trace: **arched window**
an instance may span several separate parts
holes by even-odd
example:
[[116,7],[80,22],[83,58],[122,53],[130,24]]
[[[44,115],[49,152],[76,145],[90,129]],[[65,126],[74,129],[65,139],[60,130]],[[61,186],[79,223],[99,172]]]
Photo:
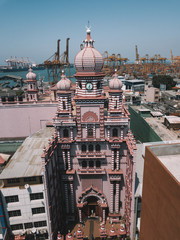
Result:
[[85,144],[83,144],[81,148],[82,153],[83,152],[86,152],[87,149]]
[[93,152],[94,149],[92,144],[90,144],[88,148],[89,152]]
[[69,134],[68,129],[64,129],[63,132],[63,136],[64,138],[68,138],[69,136]]
[[114,137],[118,137],[118,129],[116,128],[114,128],[112,132],[112,136]]
[[93,128],[88,128],[88,137],[91,138],[93,137]]
[[89,161],[89,168],[93,168],[94,166],[94,161]]
[[100,152],[101,148],[99,144],[97,144],[96,147],[96,151],[99,152]]
[[87,162],[86,161],[82,161],[82,168],[87,168]]
[[98,159],[98,161],[96,161],[96,168],[100,168],[101,167],[101,163]]

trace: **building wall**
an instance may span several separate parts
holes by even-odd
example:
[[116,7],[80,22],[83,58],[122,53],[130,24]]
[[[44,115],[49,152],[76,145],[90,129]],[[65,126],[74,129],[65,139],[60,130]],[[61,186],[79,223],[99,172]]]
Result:
[[152,142],[161,141],[161,139],[154,131],[149,125],[133,108],[129,106],[130,118],[131,119],[130,124],[130,128],[132,131],[136,139],[136,140],[140,140],[142,143],[147,142]]
[[172,176],[168,171],[151,151],[147,146],[146,148],[144,169],[143,188],[142,200],[141,217],[140,240],[145,240],[160,239],[167,240],[171,239],[178,240],[180,235],[180,207],[179,203],[180,197],[180,185]]
[[[24,226],[21,229],[12,231],[13,234],[21,234],[26,232],[24,231],[31,231],[34,227],[38,230],[40,230],[46,232],[47,230],[47,224],[48,224],[47,220],[47,216],[45,204],[45,197],[44,188],[43,184],[37,184],[33,185],[30,185],[30,187],[26,189],[26,188],[22,186],[16,187],[4,187],[1,189],[2,195],[2,199],[3,203],[8,226],[11,230],[12,225],[18,224],[22,224]],[[42,193],[43,191],[43,199],[30,200],[30,193]],[[10,196],[18,196],[19,201],[6,203],[6,201],[5,197],[9,197]],[[45,213],[33,214],[32,213],[32,208],[40,208],[44,207],[45,209]],[[17,216],[9,217],[8,212],[9,211],[14,211],[16,210],[20,210],[21,212],[21,216]],[[46,226],[40,227],[35,227],[34,223],[37,222],[43,222],[41,221],[46,221]],[[26,229],[25,228],[25,223],[33,223],[33,227]]]
[[51,120],[55,113],[57,108],[57,104],[37,104],[27,105],[23,104],[23,105],[0,106],[0,137],[3,138],[11,138],[26,137],[36,132],[44,127],[45,127],[47,121],[51,121]]
[[151,87],[147,87],[149,86],[145,85],[145,101],[148,102],[159,102],[160,94],[160,90],[157,88]]

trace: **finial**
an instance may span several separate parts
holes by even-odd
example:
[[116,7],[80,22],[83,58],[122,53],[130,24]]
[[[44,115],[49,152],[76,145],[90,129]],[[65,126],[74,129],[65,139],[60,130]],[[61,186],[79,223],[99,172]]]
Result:
[[86,27],[86,33],[89,34],[90,34],[91,30],[91,27],[89,23],[89,19],[88,21],[88,25]]

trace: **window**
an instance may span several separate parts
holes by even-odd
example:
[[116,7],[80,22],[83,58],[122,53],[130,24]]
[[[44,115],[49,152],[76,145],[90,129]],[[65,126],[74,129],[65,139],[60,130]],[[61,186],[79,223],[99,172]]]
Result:
[[101,148],[99,144],[97,144],[96,147],[96,151],[99,152],[100,152]]
[[14,196],[9,196],[5,197],[6,203],[16,202],[20,202],[19,201],[18,195],[12,195]]
[[80,81],[79,86],[79,88],[82,89],[82,85]]
[[89,138],[93,137],[93,128],[88,128],[88,136]]
[[82,152],[86,152],[87,149],[85,144],[83,144],[81,150]]
[[92,144],[90,144],[88,148],[89,152],[93,152],[94,149]]
[[15,210],[13,211],[8,211],[9,218],[12,217],[21,216],[21,211],[19,210]]
[[100,89],[101,83],[100,85],[100,81],[98,81],[97,85],[97,89]]
[[38,222],[34,222],[34,227],[40,227],[47,226],[47,225],[46,221],[40,221]]
[[15,225],[11,225],[12,232],[14,230],[24,229],[23,228],[23,224],[13,224]]
[[30,223],[24,223],[25,229],[32,228],[33,228],[33,223],[29,222]]
[[89,167],[92,168],[94,167],[94,161],[89,161]]
[[96,168],[100,168],[101,167],[101,163],[98,159],[98,161],[96,161]]
[[45,213],[45,208],[44,207],[40,207],[38,208],[32,208],[32,214],[36,214]]
[[63,132],[63,134],[64,138],[68,138],[69,136],[69,134],[68,129],[64,129]]
[[24,182],[32,182],[36,181],[36,177],[26,177],[28,178],[24,178]]
[[20,181],[20,179],[18,178],[10,178],[12,179],[7,179],[7,183],[11,184],[12,183],[19,183]]
[[86,168],[87,166],[87,162],[86,161],[82,161],[82,168]]
[[117,137],[118,135],[118,130],[115,128],[114,128],[112,133],[113,137]]
[[31,193],[30,196],[30,200],[34,200],[43,199],[43,193],[41,192],[39,193]]
[[64,100],[63,102],[63,107],[64,111],[66,109],[66,105]]

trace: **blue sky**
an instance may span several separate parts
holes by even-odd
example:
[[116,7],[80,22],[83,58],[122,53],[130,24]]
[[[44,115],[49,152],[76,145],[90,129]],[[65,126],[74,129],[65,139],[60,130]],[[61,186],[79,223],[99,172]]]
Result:
[[52,55],[56,50],[57,39],[61,39],[61,54],[65,49],[66,38],[70,36],[70,61],[74,63],[74,56],[80,50],[80,45],[86,36],[85,27],[89,19],[92,31],[91,35],[95,42],[95,48],[99,50],[102,54],[107,50],[110,54],[114,53],[116,54],[120,53],[124,57],[128,57],[132,62],[135,58],[135,45],[137,45],[140,56],[160,54],[164,57],[170,58],[170,50],[172,49],[174,55],[180,55],[180,0],[123,0],[93,0],[87,1],[83,0],[33,0],[29,1],[25,0],[0,0],[0,64],[4,64],[4,60],[11,56],[24,57],[28,57],[37,63],[41,63]]

